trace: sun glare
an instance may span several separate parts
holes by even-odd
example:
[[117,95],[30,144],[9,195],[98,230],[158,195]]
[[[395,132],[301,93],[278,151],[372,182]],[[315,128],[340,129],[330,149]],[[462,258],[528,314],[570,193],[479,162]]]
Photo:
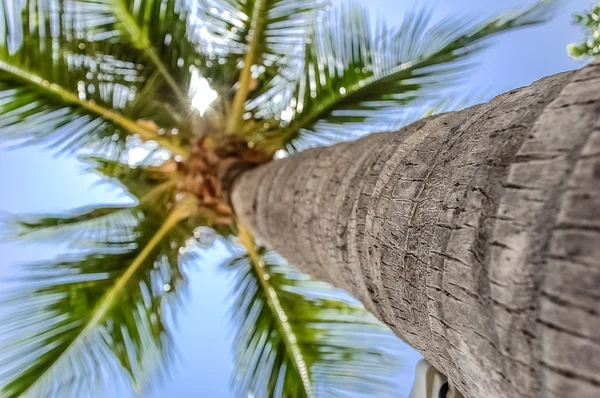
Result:
[[138,139],[132,139],[129,143],[129,149],[127,152],[125,161],[129,166],[134,167],[144,164],[159,164],[171,157],[170,151],[160,147],[158,143],[154,141],[142,142]]
[[191,106],[198,111],[202,117],[212,102],[216,100],[218,96],[217,92],[211,88],[207,79],[200,75],[197,69],[193,68],[192,71],[192,76],[190,86],[190,92],[192,95],[192,99]]

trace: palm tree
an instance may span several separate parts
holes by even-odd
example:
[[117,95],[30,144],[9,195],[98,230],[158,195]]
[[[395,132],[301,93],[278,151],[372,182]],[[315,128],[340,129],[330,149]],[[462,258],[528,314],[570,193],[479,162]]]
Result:
[[530,86],[505,93],[487,103],[421,120],[396,132],[373,134],[354,142],[313,149],[242,173],[234,182],[231,197],[239,222],[304,272],[350,292],[406,342],[419,350],[432,367],[446,376],[465,397],[550,398],[570,397],[591,398],[600,396],[600,294],[600,61],[579,70],[546,77]]
[[[30,215],[13,218],[9,225],[13,238],[67,243],[77,251],[54,261],[22,265],[12,286],[2,293],[0,376],[3,396],[76,396],[109,391],[116,379],[129,381],[136,391],[168,371],[173,345],[169,330],[185,289],[185,265],[200,261],[197,249],[217,237],[238,254],[226,267],[235,275],[232,289],[236,298],[232,312],[237,331],[235,352],[237,369],[234,385],[239,396],[346,396],[353,391],[369,391],[378,396],[393,395],[393,388],[385,378],[394,361],[394,338],[362,306],[328,285],[308,279],[274,253],[265,250],[239,221],[229,201],[234,181],[248,170],[311,146],[331,144],[374,129],[395,128],[411,114],[402,111],[408,104],[423,104],[462,78],[469,59],[490,35],[542,21],[550,8],[547,3],[482,22],[448,19],[429,27],[427,11],[410,13],[398,28],[370,27],[364,10],[352,2],[333,7],[324,0],[189,0],[3,0],[0,12],[0,136],[26,144],[38,144],[70,153],[85,150],[82,160],[112,183],[122,185],[131,196],[132,204],[85,207],[57,215]],[[286,221],[273,212],[268,218],[280,221],[281,239],[292,239],[296,233],[311,234],[305,229],[286,229],[296,222],[294,214]],[[287,194],[276,185],[252,187],[265,193],[261,201],[276,202]],[[364,345],[368,336],[381,343],[376,347]],[[292,182],[298,187],[307,182],[304,178]],[[263,244],[270,245],[272,236],[265,235]]]

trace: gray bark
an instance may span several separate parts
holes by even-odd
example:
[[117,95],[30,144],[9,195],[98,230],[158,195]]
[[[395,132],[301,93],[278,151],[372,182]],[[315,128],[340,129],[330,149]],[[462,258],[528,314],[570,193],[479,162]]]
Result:
[[501,95],[486,103],[458,112],[431,117],[396,132],[371,135],[357,141],[307,151],[242,174],[233,187],[232,199],[236,213],[261,241],[313,276],[347,290],[458,386],[465,397],[600,397],[600,64],[596,63],[576,72],[558,74]]

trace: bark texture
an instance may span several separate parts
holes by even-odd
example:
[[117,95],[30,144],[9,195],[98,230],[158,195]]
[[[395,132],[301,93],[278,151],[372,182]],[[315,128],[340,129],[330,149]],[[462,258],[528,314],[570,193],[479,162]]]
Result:
[[600,64],[596,63],[578,71],[549,76],[530,86],[505,93],[485,104],[420,121],[398,132],[375,134],[351,143],[307,151],[242,174],[234,185],[232,199],[236,213],[266,245],[276,250],[307,273],[349,291],[456,384],[466,397],[557,397],[600,398]]

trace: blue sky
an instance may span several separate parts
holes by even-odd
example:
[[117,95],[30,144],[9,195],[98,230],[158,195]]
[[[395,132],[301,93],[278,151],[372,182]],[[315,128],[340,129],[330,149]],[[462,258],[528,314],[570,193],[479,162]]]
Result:
[[[145,397],[230,397],[228,385],[232,362],[230,351],[231,332],[227,322],[227,303],[228,285],[226,275],[216,272],[216,264],[225,256],[222,250],[211,251],[210,260],[190,275],[192,295],[187,309],[180,319],[176,335],[180,350],[180,363],[174,371],[173,377],[160,387],[147,392]],[[549,24],[502,35],[492,40],[490,47],[478,56],[478,65],[472,76],[459,90],[465,94],[474,92],[481,93],[487,98],[513,88],[526,85],[544,76],[566,70],[579,68],[582,64],[568,58],[565,48],[568,43],[582,39],[583,32],[571,23],[571,13],[589,8],[593,2],[589,0],[568,0]],[[34,147],[10,151],[0,146],[0,212],[18,213],[55,212],[92,203],[105,203],[120,199],[120,190],[98,185],[97,177],[87,173],[79,162],[73,157],[55,157],[50,153]],[[504,10],[529,5],[532,1],[516,0],[491,1],[479,0],[412,1],[408,0],[365,0],[364,4],[372,13],[374,19],[383,18],[392,26],[399,21],[406,10],[418,6],[429,6],[433,9],[435,18],[465,15],[477,19]],[[0,279],[9,275],[11,265],[19,262],[51,257],[60,250],[55,247],[37,245],[24,248],[0,241]],[[398,396],[406,396],[412,376],[413,364],[419,358],[416,353],[407,352],[405,360],[407,365],[398,380],[403,387]]]

